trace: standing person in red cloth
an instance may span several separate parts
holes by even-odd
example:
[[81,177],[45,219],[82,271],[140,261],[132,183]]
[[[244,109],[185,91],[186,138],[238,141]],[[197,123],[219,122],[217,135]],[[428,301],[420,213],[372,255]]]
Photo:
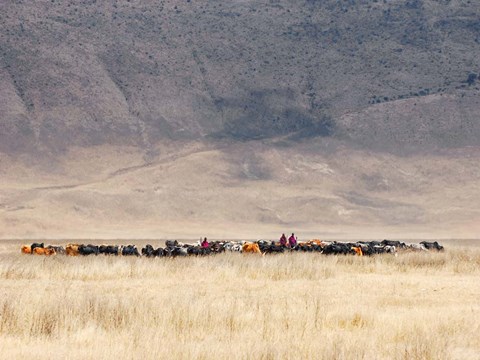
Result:
[[207,248],[209,247],[209,243],[206,237],[205,237],[201,244],[202,249],[203,248]]
[[289,244],[289,245],[291,248],[295,247],[297,243],[297,239],[294,235],[294,233],[292,233],[292,234],[289,238],[288,240]]
[[280,245],[282,246],[286,246],[287,244],[287,239],[284,233],[283,233],[280,239]]

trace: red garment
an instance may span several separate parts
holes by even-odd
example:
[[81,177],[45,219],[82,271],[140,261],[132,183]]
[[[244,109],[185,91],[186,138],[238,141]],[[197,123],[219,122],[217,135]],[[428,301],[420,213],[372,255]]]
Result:
[[286,238],[285,234],[282,234],[281,238],[280,239],[280,243],[282,246],[286,246],[287,242],[287,238]]
[[288,240],[289,242],[290,247],[292,247],[296,246],[297,241],[295,237],[293,236],[295,235],[291,235]]
[[208,248],[209,246],[209,242],[206,240],[205,240],[201,243],[201,247],[204,248]]

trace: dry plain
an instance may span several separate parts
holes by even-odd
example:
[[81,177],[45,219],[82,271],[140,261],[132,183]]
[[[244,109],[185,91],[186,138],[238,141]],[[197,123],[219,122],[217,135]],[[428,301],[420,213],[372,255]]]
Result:
[[300,358],[323,359],[474,359],[480,357],[480,247],[477,241],[443,241],[447,249],[442,253],[404,253],[397,256],[352,257],[296,253],[264,257],[242,255],[234,253],[200,258],[154,259],[115,257],[40,257],[19,254],[20,241],[1,241],[0,246],[0,343],[1,357],[7,359],[146,359],[173,358],[217,359],[228,358],[249,359]]

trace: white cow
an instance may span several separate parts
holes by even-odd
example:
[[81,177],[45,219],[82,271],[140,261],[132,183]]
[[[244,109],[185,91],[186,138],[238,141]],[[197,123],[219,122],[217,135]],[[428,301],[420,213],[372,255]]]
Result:
[[408,250],[417,251],[428,251],[424,245],[422,244],[418,244],[413,243],[409,244],[406,244]]

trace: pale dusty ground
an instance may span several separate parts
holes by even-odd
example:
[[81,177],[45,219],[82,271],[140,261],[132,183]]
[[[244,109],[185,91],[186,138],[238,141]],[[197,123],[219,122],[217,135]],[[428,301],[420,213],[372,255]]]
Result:
[[296,232],[302,240],[318,236],[323,239],[340,238],[473,238],[480,238],[480,188],[477,183],[480,178],[480,149],[465,149],[427,156],[399,156],[346,149],[337,144],[333,150],[325,151],[323,142],[300,143],[291,147],[272,147],[254,142],[237,143],[215,148],[206,143],[166,144],[158,149],[158,155],[146,162],[139,150],[131,147],[112,147],[74,148],[56,159],[34,159],[0,154],[0,239],[71,238],[122,238],[127,239],[169,237],[177,238],[202,236],[226,238],[278,237],[282,232]]
[[448,243],[445,253],[405,254],[367,258],[349,257],[327,257],[317,254],[292,254],[264,257],[228,254],[204,258],[160,259],[105,257],[72,258],[61,256],[46,258],[19,254],[19,242],[0,242],[0,344],[3,359],[123,359],[194,358],[201,359],[224,358],[407,359],[474,359],[480,357],[480,319],[480,249],[477,242]]

